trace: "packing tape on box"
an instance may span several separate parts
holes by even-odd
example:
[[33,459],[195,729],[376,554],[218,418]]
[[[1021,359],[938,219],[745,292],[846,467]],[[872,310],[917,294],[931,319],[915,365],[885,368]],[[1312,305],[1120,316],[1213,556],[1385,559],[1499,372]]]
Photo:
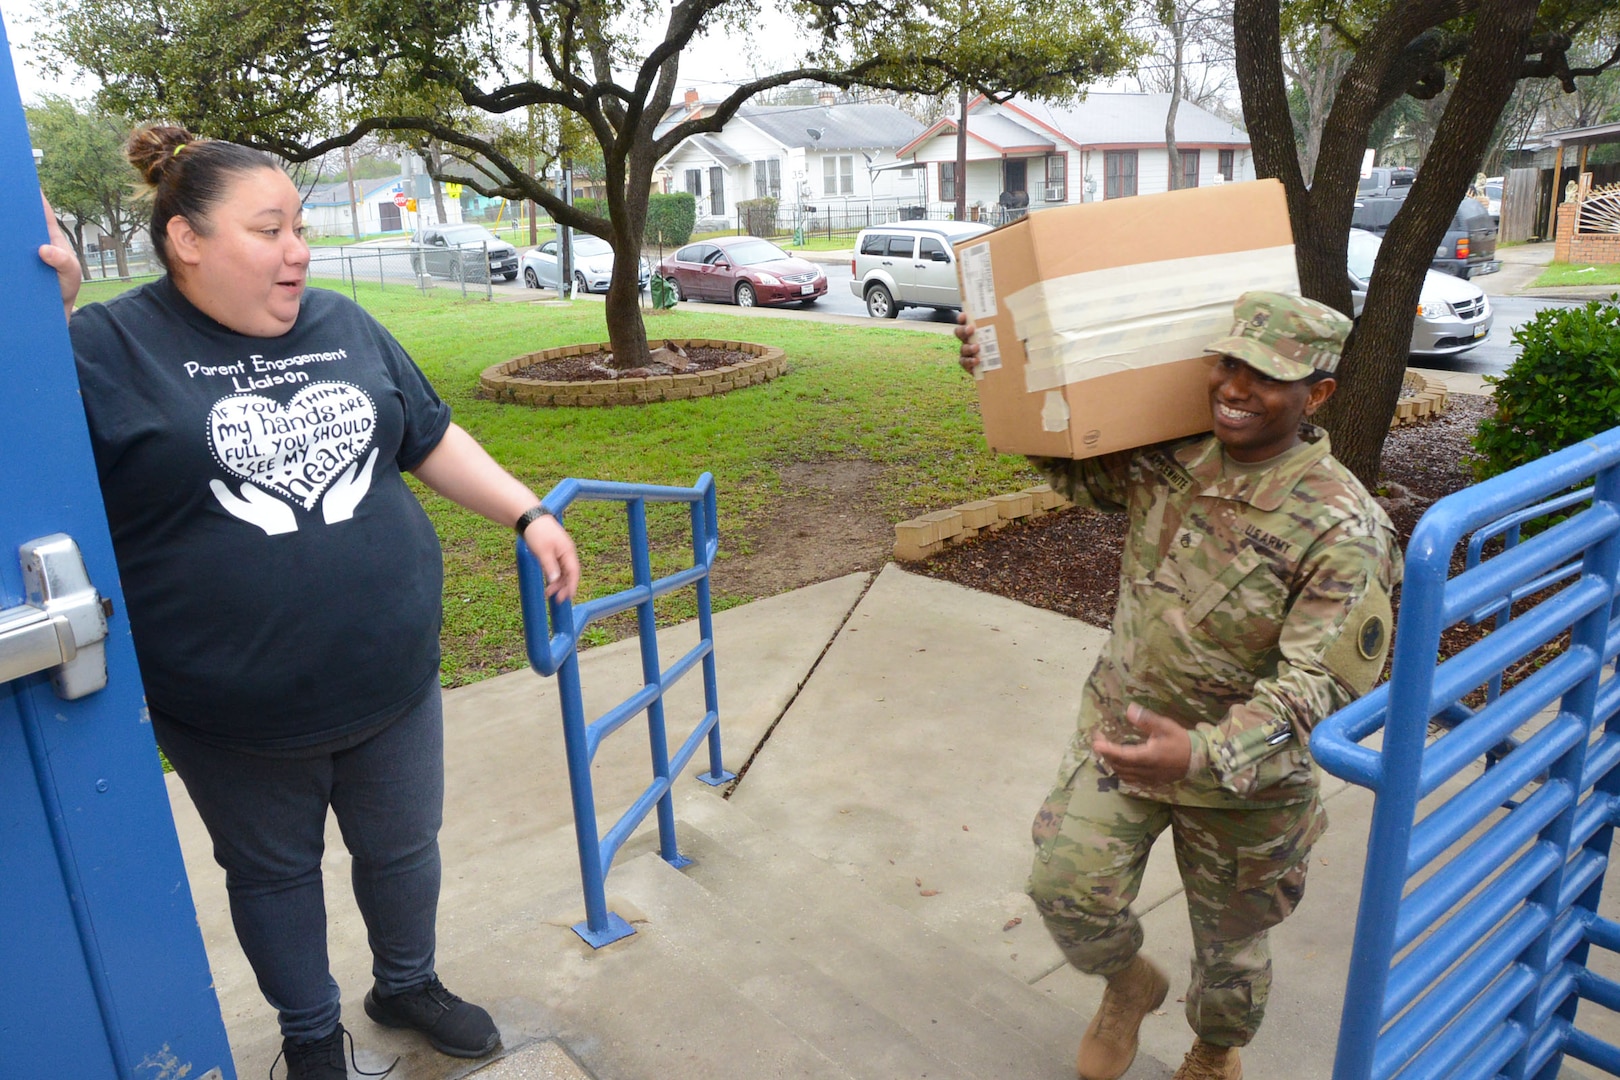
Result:
[[1179,361],[1204,354],[1208,343],[1230,333],[1233,305],[1242,292],[1268,290],[1298,295],[1299,287],[1293,245],[1270,248],[1125,265],[1042,281],[1008,296],[1004,301],[1026,350],[1026,390],[1036,393],[1112,373]]

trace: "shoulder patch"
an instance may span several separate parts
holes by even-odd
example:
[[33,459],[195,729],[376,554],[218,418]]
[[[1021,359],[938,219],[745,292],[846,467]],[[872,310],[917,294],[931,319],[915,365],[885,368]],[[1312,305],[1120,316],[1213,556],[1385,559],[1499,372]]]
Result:
[[1371,689],[1381,672],[1388,652],[1393,615],[1389,595],[1377,582],[1369,581],[1364,592],[1347,614],[1338,637],[1324,652],[1321,662],[1325,668],[1360,695]]

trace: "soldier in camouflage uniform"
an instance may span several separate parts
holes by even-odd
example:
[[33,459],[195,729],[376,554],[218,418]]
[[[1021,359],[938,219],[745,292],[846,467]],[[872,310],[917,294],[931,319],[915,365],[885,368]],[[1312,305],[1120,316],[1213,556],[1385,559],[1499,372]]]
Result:
[[[1032,829],[1037,852],[1028,889],[1054,938],[1072,965],[1108,980],[1101,1006],[1082,1039],[1077,1071],[1083,1080],[1115,1080],[1134,1060],[1140,1021],[1168,995],[1166,976],[1138,952],[1144,936],[1132,909],[1153,840],[1169,826],[1188,903],[1194,949],[1185,1015],[1198,1037],[1176,1080],[1236,1080],[1242,1076],[1238,1052],[1260,1025],[1271,980],[1267,935],[1302,899],[1310,849],[1327,824],[1306,744],[1314,724],[1371,688],[1383,665],[1391,629],[1390,591],[1400,579],[1400,558],[1391,522],[1353,475],[1332,457],[1326,432],[1302,422],[1329,397],[1349,320],[1316,302],[1274,293],[1248,293],[1237,302],[1232,335],[1211,343],[1212,434],[1083,461],[1033,459],[1060,492],[1082,505],[1131,515],[1112,634],[1084,689],[1077,732]],[[971,371],[978,361],[970,323],[963,323],[962,363]]]

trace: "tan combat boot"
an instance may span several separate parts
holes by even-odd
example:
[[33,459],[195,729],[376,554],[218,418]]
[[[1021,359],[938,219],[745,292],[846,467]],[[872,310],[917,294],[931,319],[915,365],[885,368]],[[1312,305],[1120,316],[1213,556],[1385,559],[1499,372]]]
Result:
[[1242,1070],[1238,1048],[1219,1046],[1197,1039],[1172,1080],[1242,1080]]
[[1116,1080],[1126,1072],[1137,1054],[1139,1026],[1146,1015],[1160,1006],[1166,998],[1169,984],[1166,975],[1149,960],[1137,954],[1127,967],[1109,977],[1099,1008],[1082,1037],[1077,1064],[1079,1080]]

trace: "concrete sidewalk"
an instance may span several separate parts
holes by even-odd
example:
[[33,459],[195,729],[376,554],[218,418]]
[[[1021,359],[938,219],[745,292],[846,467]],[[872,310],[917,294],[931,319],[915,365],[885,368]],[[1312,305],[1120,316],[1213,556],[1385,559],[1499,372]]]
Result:
[[[370,982],[367,940],[347,886],[347,854],[332,828],[326,863],[332,961],[363,1070],[382,1069],[398,1054],[397,1080],[576,1078],[930,1077],[1065,1078],[1101,985],[1067,969],[1022,891],[1030,853],[1028,825],[1072,733],[1078,693],[1105,632],[1077,621],[888,566],[729,610],[714,616],[726,765],[746,771],[729,801],[688,774],[676,783],[678,838],[694,865],[679,873],[658,858],[650,825],[627,843],[607,881],[611,908],[637,926],[635,936],[594,952],[568,928],[584,916],[554,681],[519,672],[446,693],[447,789],[439,972],[451,988],[490,1007],[504,1035],[499,1058],[471,1063],[439,1055],[415,1037],[375,1027],[359,1007]],[[1276,986],[1266,1027],[1244,1058],[1251,1080],[1328,1080],[1371,806],[1366,792],[1327,782],[1332,827],[1314,855],[1308,901],[1274,936]],[[170,777],[172,803],[239,1075],[264,1077],[280,1047],[275,1023],[233,938],[221,874],[182,787]],[[1140,903],[1150,953],[1183,983],[1191,944],[1173,854],[1156,850]],[[649,779],[646,752],[635,721],[606,743],[593,772],[603,831]],[[596,716],[641,684],[637,643],[627,640],[580,656],[588,709]],[[1133,1080],[1167,1080],[1191,1039],[1175,997],[1146,1023]],[[670,699],[672,743],[701,715],[701,688],[690,684]],[[664,632],[665,661],[690,647],[696,632],[689,625]]]

